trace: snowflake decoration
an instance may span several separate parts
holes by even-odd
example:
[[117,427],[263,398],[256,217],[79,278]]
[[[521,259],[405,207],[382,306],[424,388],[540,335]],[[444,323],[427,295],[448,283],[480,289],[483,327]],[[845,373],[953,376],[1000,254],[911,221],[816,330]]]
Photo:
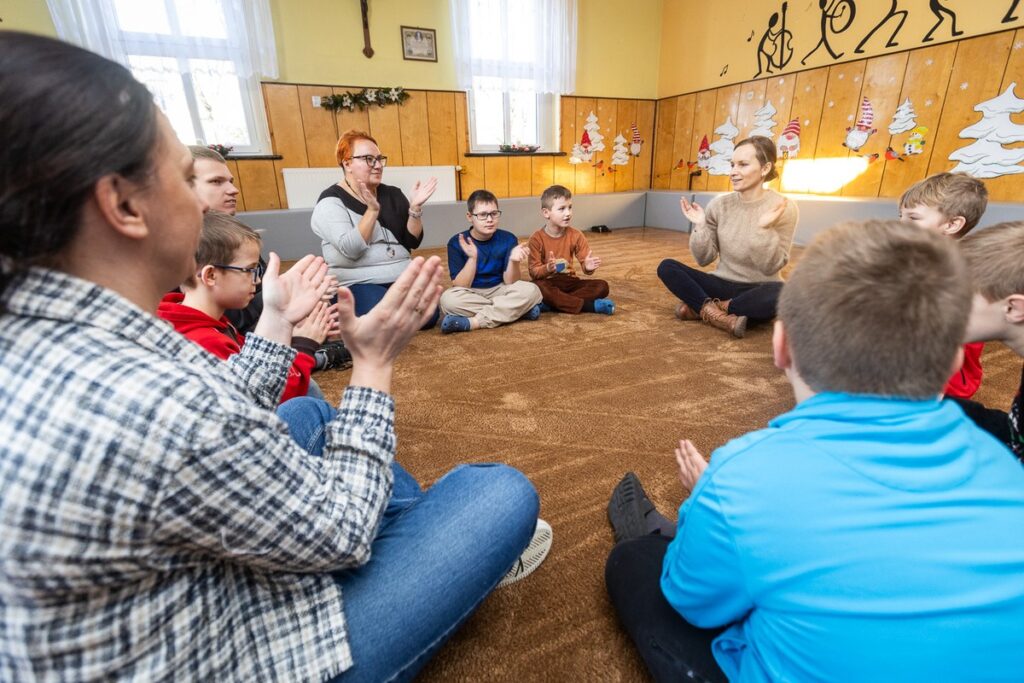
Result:
[[1023,48],[1024,48],[1024,41],[1016,41],[1013,46],[1014,51],[1015,50],[1019,50]]
[[785,96],[779,98],[780,105],[781,104],[785,102]]
[[803,125],[805,126],[809,126],[811,122],[810,119],[805,119]]
[[959,86],[961,90],[965,91],[967,90],[969,86],[968,82],[964,81]]
[[854,116],[853,114],[849,114],[847,118],[848,121],[852,121],[854,120]]
[[811,90],[811,86],[806,86],[805,88],[805,92],[810,92]]
[[853,82],[858,82],[862,79],[861,78],[858,74],[858,76],[855,76],[853,80],[855,81]]
[[779,85],[783,85],[785,83],[785,79],[784,78],[780,78],[778,82]]
[[834,106],[834,101],[832,101],[830,100],[827,105],[829,108],[833,108]]
[[930,58],[926,60],[925,64],[926,66],[930,66],[933,65],[934,61],[934,60]]
[[838,75],[838,79],[841,80],[843,80],[845,76],[845,74],[841,73]]
[[926,99],[925,103],[925,107],[929,107],[933,104],[933,100],[929,98],[930,99]]
[[896,81],[896,77],[895,76],[891,76],[889,80],[890,83],[894,83]]

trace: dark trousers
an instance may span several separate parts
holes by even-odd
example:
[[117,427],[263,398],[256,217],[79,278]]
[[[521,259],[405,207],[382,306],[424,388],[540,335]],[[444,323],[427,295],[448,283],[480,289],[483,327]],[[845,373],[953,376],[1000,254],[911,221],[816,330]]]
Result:
[[980,428],[988,432],[1009,447],[1011,443],[1011,437],[1009,417],[1008,413],[1001,410],[989,408],[976,401],[954,397],[946,398],[957,403],[968,417]]
[[657,681],[726,681],[726,677],[715,661],[711,649],[712,642],[724,629],[701,629],[691,625],[676,612],[663,596],[660,586],[662,564],[670,539],[653,534],[621,542],[613,548],[606,565],[606,585],[611,601],[620,620],[653,677]]
[[540,290],[545,304],[554,310],[568,313],[579,314],[585,302],[591,302],[597,299],[607,297],[609,290],[608,282],[597,279],[581,279],[570,275],[558,273],[547,278],[533,281]]
[[[374,284],[364,283],[351,285],[348,287],[353,295],[355,312],[358,317],[366,314],[382,300],[393,283],[383,284]],[[439,319],[440,308],[438,306],[430,319],[423,325],[422,330],[432,329]]]
[[695,312],[699,312],[707,299],[731,299],[728,309],[729,313],[747,317],[755,321],[766,321],[775,317],[777,302],[783,282],[747,283],[733,282],[696,269],[672,259],[665,259],[659,264],[657,272],[660,279],[671,292],[683,301]]

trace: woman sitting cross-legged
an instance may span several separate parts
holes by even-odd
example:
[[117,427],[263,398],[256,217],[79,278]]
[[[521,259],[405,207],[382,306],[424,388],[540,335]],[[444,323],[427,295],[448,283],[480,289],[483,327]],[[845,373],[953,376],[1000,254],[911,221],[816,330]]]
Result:
[[716,197],[709,203],[706,211],[697,204],[681,198],[681,211],[693,225],[689,240],[689,247],[698,264],[704,266],[718,259],[714,273],[707,273],[671,259],[663,260],[658,268],[658,276],[670,291],[683,301],[676,307],[676,316],[682,320],[701,320],[738,337],[744,336],[748,322],[761,322],[775,317],[777,299],[782,286],[781,269],[788,263],[798,216],[797,206],[774,191],[763,187],[765,183],[777,177],[775,147],[769,138],[754,136],[738,142],[733,153],[731,179],[734,192]]

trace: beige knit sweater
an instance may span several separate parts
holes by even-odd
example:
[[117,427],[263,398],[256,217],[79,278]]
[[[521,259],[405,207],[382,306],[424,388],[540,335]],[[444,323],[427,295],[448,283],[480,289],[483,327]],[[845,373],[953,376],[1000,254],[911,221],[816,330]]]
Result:
[[770,188],[760,200],[744,202],[736,191],[713,198],[705,210],[706,220],[703,225],[694,225],[689,241],[690,250],[699,265],[704,266],[719,258],[714,274],[730,281],[748,283],[781,281],[780,270],[788,263],[799,212],[794,201],[788,200],[783,214],[772,224],[765,228],[758,228],[758,220],[761,214],[770,211],[784,198]]

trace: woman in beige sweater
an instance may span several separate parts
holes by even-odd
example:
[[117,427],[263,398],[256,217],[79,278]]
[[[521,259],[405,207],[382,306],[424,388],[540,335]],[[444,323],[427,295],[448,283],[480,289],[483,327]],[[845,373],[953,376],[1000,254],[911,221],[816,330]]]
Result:
[[689,241],[690,249],[699,266],[706,266],[717,258],[718,263],[713,273],[707,273],[671,259],[664,260],[658,267],[658,276],[670,291],[682,300],[675,312],[680,320],[701,320],[742,338],[748,323],[773,319],[777,300],[782,285],[781,270],[788,262],[798,218],[797,205],[774,191],[763,187],[765,183],[777,177],[775,146],[767,137],[753,136],[738,143],[733,152],[731,178],[734,192],[713,198],[706,209],[682,197],[681,210],[692,225]]

